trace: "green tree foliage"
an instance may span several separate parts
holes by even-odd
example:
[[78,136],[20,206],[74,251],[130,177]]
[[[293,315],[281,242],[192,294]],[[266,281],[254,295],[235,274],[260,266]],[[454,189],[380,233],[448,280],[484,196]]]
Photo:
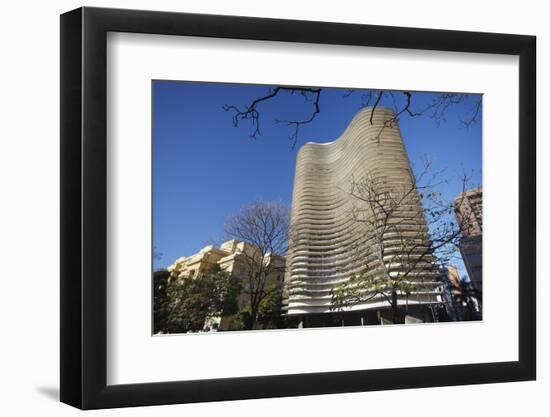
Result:
[[248,330],[252,329],[254,325],[254,321],[252,311],[250,304],[247,304],[246,306],[240,309],[237,313],[235,317],[235,325],[237,330]]
[[384,274],[376,275],[369,275],[367,267],[361,272],[354,275],[345,283],[335,288],[332,292],[331,299],[332,309],[341,312],[347,308],[358,304],[367,302],[372,299],[379,297],[387,301],[392,309],[392,319],[396,324],[401,322],[405,319],[399,314],[397,300],[398,294],[404,295],[408,297],[412,292],[416,290],[416,286],[407,280],[406,277],[400,276],[393,278]]
[[266,294],[259,304],[258,313],[258,321],[263,329],[270,329],[285,328],[285,323],[282,315],[283,297],[282,286],[278,283],[274,283],[266,289]]
[[164,331],[167,325],[167,321],[168,303],[166,291],[168,280],[170,273],[166,270],[154,271],[153,278],[153,333],[158,333]]
[[236,326],[239,330],[256,328],[265,329],[276,329],[287,328],[288,324],[282,315],[283,297],[283,289],[281,283],[273,283],[265,290],[265,294],[259,303],[256,320],[254,320],[251,305],[248,304],[237,312],[235,319]]
[[236,299],[241,289],[240,283],[233,277],[216,266],[210,270],[193,278],[185,278],[176,280],[168,284],[166,291],[167,301],[167,316],[165,332],[172,333],[182,333],[202,330],[207,319],[215,316],[235,314],[237,307]]

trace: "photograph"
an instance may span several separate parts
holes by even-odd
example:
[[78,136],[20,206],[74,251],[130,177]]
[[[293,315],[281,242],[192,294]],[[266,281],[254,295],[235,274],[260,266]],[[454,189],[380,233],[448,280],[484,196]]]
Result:
[[153,335],[200,334],[217,332],[482,321],[482,261],[483,197],[482,178],[482,125],[483,95],[472,92],[440,92],[203,82],[179,80],[152,80],[152,118],[153,190],[152,293]]

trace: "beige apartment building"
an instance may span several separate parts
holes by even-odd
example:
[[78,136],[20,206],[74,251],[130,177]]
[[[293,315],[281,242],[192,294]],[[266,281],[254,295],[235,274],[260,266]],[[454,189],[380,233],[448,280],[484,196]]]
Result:
[[[414,270],[407,274],[407,280],[416,287],[411,294],[398,293],[397,304],[407,311],[406,321],[431,321],[429,306],[441,302],[441,284],[431,255],[426,256],[425,251],[429,244],[425,218],[395,115],[391,109],[377,107],[372,115],[372,108],[365,108],[355,116],[343,134],[331,143],[308,142],[302,146],[297,155],[291,214],[292,233],[295,237],[290,240],[285,279],[287,315],[305,318],[306,326],[323,326],[334,312],[331,302],[332,290],[367,268],[374,277],[384,269],[393,277],[398,277],[414,264]],[[377,184],[386,196],[396,197],[399,193],[412,190],[391,220],[394,227],[377,242],[374,230],[365,230],[354,215],[360,202],[353,194],[353,186],[366,178]],[[383,322],[391,305],[381,294],[347,309],[350,324],[373,324]],[[385,251],[383,261],[374,251],[383,246]],[[403,241],[411,242],[410,248],[403,248]]]
[[[218,247],[211,245],[206,246],[196,253],[190,256],[180,258],[167,268],[170,274],[169,282],[178,279],[192,279],[197,276],[210,270],[214,265],[218,265],[222,270],[240,279],[244,287],[250,268],[248,260],[256,253],[252,244],[246,242],[234,240],[230,240],[225,242]],[[211,329],[218,330],[230,330],[234,329],[234,316],[222,316],[212,318],[205,323],[205,330]],[[283,272],[273,272],[267,277],[266,286],[283,281]],[[239,308],[245,307],[249,300],[245,287],[237,299]],[[279,266],[281,271],[284,269],[285,261],[284,257],[276,256],[272,261]]]

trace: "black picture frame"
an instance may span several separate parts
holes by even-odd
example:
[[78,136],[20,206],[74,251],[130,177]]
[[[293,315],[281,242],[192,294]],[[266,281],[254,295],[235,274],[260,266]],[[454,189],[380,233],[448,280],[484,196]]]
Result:
[[[93,8],[84,7],[61,15],[61,358],[61,401],[82,409],[89,409],[337,393],[532,380],[536,378],[536,113],[536,38],[532,36],[288,20],[146,11]],[[107,311],[106,259],[107,233],[107,172],[106,49],[108,32],[120,32],[311,43],[514,55],[519,56],[519,245],[519,361],[507,362],[265,376],[107,386]]]

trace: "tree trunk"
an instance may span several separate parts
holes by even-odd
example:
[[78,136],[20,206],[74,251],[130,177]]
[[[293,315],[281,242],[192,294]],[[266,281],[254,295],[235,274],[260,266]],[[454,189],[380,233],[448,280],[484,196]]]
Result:
[[252,330],[254,321],[251,315],[249,316],[245,316],[245,319],[243,325],[243,330]]
[[394,288],[394,290],[392,290],[392,321],[394,324],[398,323],[398,317],[397,292]]
[[243,330],[254,330],[258,322],[258,309],[251,306],[250,315],[248,316],[246,321],[245,321]]

